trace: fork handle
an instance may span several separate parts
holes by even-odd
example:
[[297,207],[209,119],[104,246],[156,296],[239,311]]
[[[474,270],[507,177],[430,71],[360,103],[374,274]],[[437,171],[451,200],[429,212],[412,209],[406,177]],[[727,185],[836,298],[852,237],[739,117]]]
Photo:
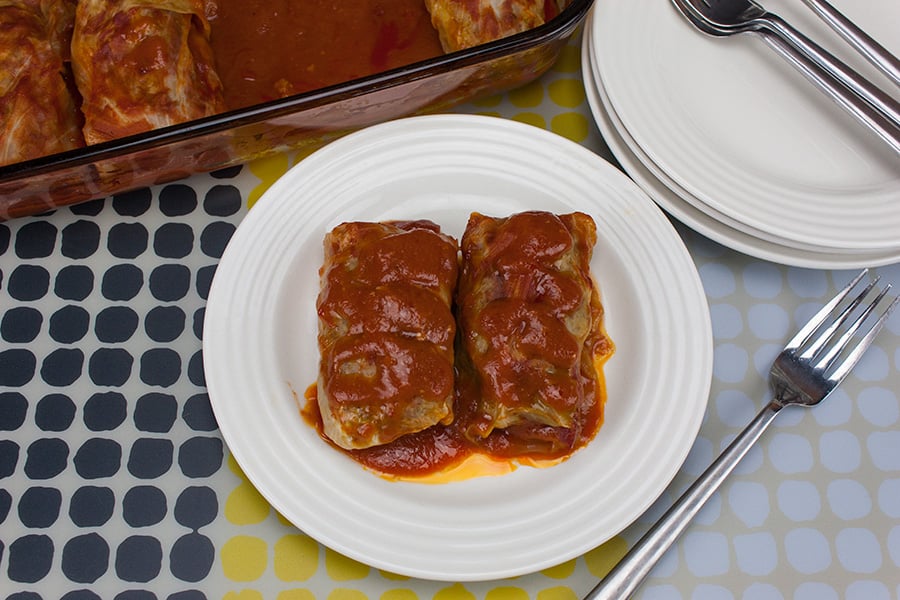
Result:
[[773,400],[765,407],[691,486],[648,531],[598,585],[585,596],[585,600],[625,600],[631,596],[669,548],[686,528],[695,516],[760,437],[782,406]]
[[841,82],[891,121],[895,127],[900,128],[900,103],[841,61],[776,15],[771,13],[756,20],[761,30],[766,30],[781,38],[799,52],[806,55],[819,66]]
[[900,61],[885,48],[867,34],[846,17],[826,0],[803,0],[817,15],[861,54],[893,81],[896,85],[900,85]]
[[767,31],[756,32],[777,52],[804,75],[810,81],[850,115],[867,127],[892,148],[900,156],[900,126],[896,126],[881,113],[865,102],[830,74],[810,60],[782,39]]

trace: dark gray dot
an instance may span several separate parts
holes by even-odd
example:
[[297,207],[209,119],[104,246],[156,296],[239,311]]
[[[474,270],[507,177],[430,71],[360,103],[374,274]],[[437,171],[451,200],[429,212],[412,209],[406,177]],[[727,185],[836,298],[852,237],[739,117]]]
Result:
[[202,392],[191,397],[185,402],[182,414],[182,418],[189,427],[196,431],[212,431],[218,428],[217,423],[209,399],[208,394]]
[[[0,489],[0,524],[2,524],[6,519],[9,513],[11,506],[12,502],[12,498],[9,492],[4,489]],[[1,553],[0,557],[2,557]]]
[[75,215],[88,216],[95,216],[101,213],[105,205],[105,199],[98,199],[69,206],[69,210]]
[[15,348],[0,352],[0,385],[15,387],[21,387],[28,383],[34,376],[36,369],[36,357],[31,351],[24,348]]
[[159,204],[161,212],[167,217],[183,216],[189,214],[195,210],[198,204],[196,192],[189,186],[181,184],[170,184],[162,188],[159,195]]
[[159,348],[146,351],[142,354],[140,362],[140,378],[145,384],[167,387],[172,385],[178,381],[182,370],[181,359],[176,351],[168,348]]
[[15,431],[24,423],[28,407],[28,402],[23,394],[16,392],[0,392],[0,431]]
[[49,322],[49,332],[52,339],[60,343],[68,344],[77,342],[83,338],[88,331],[90,315],[85,309],[79,306],[69,305],[58,310],[51,315]]
[[158,524],[164,519],[167,512],[167,501],[165,493],[158,488],[151,486],[138,486],[128,490],[123,499],[123,517],[126,523],[132,527],[145,527]]
[[185,297],[190,287],[191,273],[187,266],[177,264],[169,264],[155,267],[149,276],[149,285],[152,295],[158,300],[168,302],[176,301]]
[[173,545],[170,554],[170,570],[177,579],[188,582],[199,582],[206,578],[212,567],[215,557],[215,549],[210,539],[201,534],[194,532],[178,538]]
[[119,258],[125,258],[132,259],[138,257],[147,249],[149,236],[148,232],[145,226],[139,223],[118,223],[111,228],[108,234],[107,242],[107,246],[111,254]]
[[206,595],[202,592],[198,590],[186,590],[174,593],[168,596],[167,600],[207,600]]
[[22,259],[29,259],[47,257],[51,255],[55,245],[57,233],[57,228],[48,221],[40,220],[23,225],[17,232],[15,250],[17,256]]
[[55,282],[54,291],[58,297],[66,300],[79,301],[84,300],[91,292],[93,288],[94,278],[93,271],[89,267],[82,265],[69,265],[61,269],[57,274]]
[[195,486],[184,489],[176,501],[174,512],[175,519],[180,524],[191,529],[196,530],[211,523],[216,517],[218,513],[218,499],[214,490],[205,486]]
[[139,320],[138,314],[132,309],[126,306],[109,306],[97,314],[94,329],[98,339],[105,343],[120,343],[129,340],[137,329]]
[[62,499],[60,489],[44,487],[29,487],[20,497],[18,505],[18,514],[21,523],[30,528],[47,528],[54,524],[58,518]]
[[77,489],[70,499],[69,516],[72,522],[79,527],[97,527],[106,523],[112,516],[115,504],[115,497],[113,492],[109,487],[84,486]]
[[6,341],[12,343],[27,343],[33,341],[39,335],[41,327],[43,323],[43,317],[40,311],[30,307],[21,306],[12,308],[5,312],[0,323],[0,335]]
[[173,462],[174,446],[171,440],[154,438],[138,438],[132,443],[127,466],[129,472],[138,479],[155,479],[168,472]]
[[63,572],[69,580],[78,583],[93,583],[108,571],[110,549],[105,539],[93,532],[72,538],[64,546],[62,556],[61,567]]
[[3,254],[7,251],[11,237],[11,233],[8,227],[4,224],[0,223],[0,254]]
[[152,194],[150,188],[144,188],[136,190],[114,195],[112,205],[116,213],[122,216],[126,216],[135,217],[143,215],[150,207],[152,199]]
[[83,353],[80,349],[72,348],[60,348],[53,351],[44,358],[41,368],[41,376],[44,382],[51,386],[64,387],[73,384],[81,375],[83,369],[84,357]]
[[73,460],[76,470],[81,477],[89,480],[113,476],[118,472],[121,462],[121,447],[117,441],[109,439],[97,438],[92,438],[85,441],[77,451]]
[[148,590],[133,589],[129,590],[126,590],[119,593],[115,596],[113,600],[157,600],[157,595]]
[[133,417],[136,428],[141,431],[160,433],[165,433],[171,430],[177,415],[177,401],[173,395],[159,393],[148,393],[138,399],[135,408]]
[[194,437],[187,440],[179,447],[178,458],[178,463],[183,474],[191,478],[198,478],[209,477],[218,471],[221,466],[224,454],[223,443],[220,438],[206,437]]
[[240,192],[234,185],[215,185],[207,193],[204,199],[204,209],[209,215],[223,217],[232,215],[238,212],[242,205],[242,200]]
[[162,557],[162,546],[157,538],[149,536],[129,536],[119,546],[116,554],[115,567],[118,577],[124,581],[146,583],[157,577],[161,571]]
[[109,431],[115,429],[125,421],[127,409],[127,402],[124,396],[119,392],[112,391],[108,392],[99,392],[94,394],[85,402],[83,420],[88,429],[92,431]]
[[66,257],[76,259],[83,259],[91,256],[96,252],[99,247],[100,241],[100,231],[99,227],[96,223],[85,220],[79,220],[65,227],[62,231],[61,253]]
[[189,359],[188,372],[189,380],[196,385],[202,387],[206,387],[205,376],[203,368],[202,351],[198,351]]
[[49,273],[43,266],[23,264],[16,267],[11,273],[7,282],[7,291],[12,298],[22,301],[32,301],[41,299],[46,295],[49,289],[50,277]]
[[242,172],[243,165],[234,165],[236,166],[227,167],[211,172],[210,174],[213,178],[220,179],[232,179],[238,176]]
[[199,296],[203,299],[208,299],[210,289],[216,269],[216,265],[212,265],[210,266],[202,267],[197,270],[196,279],[196,289]]
[[206,226],[201,233],[200,240],[200,246],[203,253],[208,256],[216,258],[221,258],[225,248],[230,240],[236,229],[235,225],[225,222],[215,222]]
[[52,539],[45,535],[26,535],[15,540],[10,544],[7,570],[7,574],[10,580],[23,583],[35,583],[47,576],[51,569],[54,551]]
[[195,336],[198,340],[202,340],[202,335],[205,316],[205,308],[201,308],[194,312],[193,325],[193,332]]
[[89,374],[92,381],[97,385],[118,386],[125,384],[130,376],[134,358],[127,350],[120,348],[101,348],[93,353],[89,361]]
[[26,459],[24,470],[29,479],[36,480],[50,479],[62,473],[66,469],[69,453],[69,446],[64,440],[57,438],[44,438],[33,441],[26,450]]
[[115,301],[128,301],[133,299],[140,291],[144,282],[142,270],[133,264],[119,264],[111,267],[104,272],[101,284],[101,292],[104,298]]
[[145,317],[145,331],[151,339],[157,342],[169,342],[173,341],[179,337],[183,331],[185,326],[186,316],[183,310],[177,306],[158,306],[150,310]]
[[61,597],[60,600],[103,600],[100,596],[88,589],[79,589],[68,592]]
[[69,428],[74,418],[75,410],[75,404],[68,396],[61,394],[50,394],[42,398],[38,403],[35,412],[35,423],[42,431],[64,431]]
[[8,477],[14,473],[18,460],[20,449],[18,444],[11,440],[6,440],[0,439],[0,479]]
[[194,240],[194,235],[193,228],[184,223],[168,223],[159,227],[155,232],[153,245],[156,255],[163,258],[182,258],[188,255],[192,251]]

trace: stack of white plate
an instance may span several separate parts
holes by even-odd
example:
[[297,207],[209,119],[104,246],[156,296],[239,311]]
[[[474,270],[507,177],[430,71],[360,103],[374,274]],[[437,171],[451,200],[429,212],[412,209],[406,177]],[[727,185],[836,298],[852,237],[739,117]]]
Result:
[[[813,268],[855,268],[900,262],[900,156],[841,110],[752,33],[716,39],[699,33],[665,0],[597,0],[585,29],[582,53],[583,76],[590,106],[603,136],[625,171],[669,214],[707,237],[748,255],[785,264]],[[769,0],[765,6],[781,15],[892,94],[899,90],[851,50],[800,2]],[[900,22],[900,2],[832,0],[833,4],[895,54],[900,54],[896,24]]]

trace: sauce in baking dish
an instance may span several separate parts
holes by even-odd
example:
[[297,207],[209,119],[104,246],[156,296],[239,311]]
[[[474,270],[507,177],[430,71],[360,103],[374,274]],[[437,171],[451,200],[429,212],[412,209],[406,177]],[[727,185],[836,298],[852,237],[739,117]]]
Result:
[[441,55],[443,51],[423,0],[219,0],[216,7],[210,6],[211,42],[228,107],[233,109],[341,83]]

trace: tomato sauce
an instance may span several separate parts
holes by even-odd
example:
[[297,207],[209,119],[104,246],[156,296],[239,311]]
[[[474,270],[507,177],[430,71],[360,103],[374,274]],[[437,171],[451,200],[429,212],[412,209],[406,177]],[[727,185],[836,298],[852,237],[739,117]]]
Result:
[[294,94],[306,92],[442,55],[439,39],[423,0],[219,0],[216,7],[210,7],[211,44],[229,108],[235,109]]
[[[535,456],[507,431],[498,431],[477,444],[465,436],[464,432],[478,417],[472,396],[460,391],[456,393],[458,414],[450,425],[438,424],[419,432],[405,435],[389,443],[360,450],[346,450],[333,443],[324,433],[317,398],[317,386],[313,384],[307,388],[300,410],[301,415],[308,424],[315,428],[321,438],[335,449],[346,454],[362,465],[382,475],[404,479],[424,479],[430,476],[448,471],[476,455],[482,455],[497,462],[509,462],[510,468],[496,472],[501,473],[513,470],[517,462],[535,465],[552,464],[571,455],[572,448],[551,455],[542,450]],[[580,417],[584,420],[572,447],[580,448],[594,438],[602,423],[602,408],[605,402],[605,387],[600,380],[597,401],[589,412]],[[556,440],[556,432],[547,432],[548,444]],[[471,472],[466,476],[478,476],[484,473]],[[529,432],[533,441],[535,432]]]

